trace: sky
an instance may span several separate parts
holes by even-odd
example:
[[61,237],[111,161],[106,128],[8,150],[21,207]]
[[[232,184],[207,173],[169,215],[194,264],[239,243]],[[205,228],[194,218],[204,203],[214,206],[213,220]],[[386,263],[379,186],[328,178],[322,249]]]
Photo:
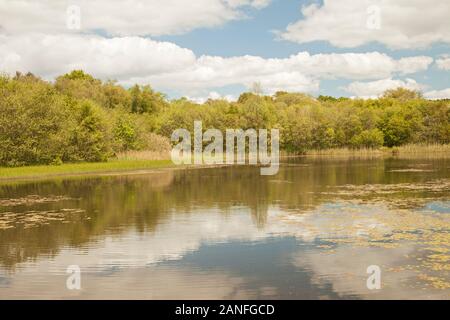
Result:
[[173,98],[184,96],[199,102],[212,98],[236,99],[240,93],[251,90],[256,82],[267,95],[280,91],[301,92],[315,96],[325,95],[370,98],[380,96],[385,90],[402,87],[420,91],[429,99],[450,98],[450,0],[235,0],[50,0],[0,0],[0,72],[13,74],[17,71],[30,72],[49,80],[74,69],[81,69],[103,80],[117,80],[120,85],[147,84]]

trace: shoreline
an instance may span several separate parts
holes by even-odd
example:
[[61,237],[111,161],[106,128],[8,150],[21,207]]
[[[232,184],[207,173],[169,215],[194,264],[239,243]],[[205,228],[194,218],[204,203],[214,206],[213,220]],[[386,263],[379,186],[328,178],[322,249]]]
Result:
[[[138,159],[123,159],[119,160],[115,159],[107,162],[89,163],[68,163],[60,165],[46,165],[15,167],[0,167],[0,182],[30,180],[38,180],[49,178],[68,177],[91,176],[112,176],[123,175],[144,174],[169,170],[212,168],[228,166],[227,164],[209,165],[176,165],[169,159],[153,159],[149,160],[136,158]],[[340,149],[311,150],[302,155],[281,153],[281,159],[298,158],[314,159],[315,158],[333,158],[337,159],[342,158],[354,159],[369,158],[388,158],[411,159],[423,158],[424,159],[441,159],[450,158],[450,145],[409,145],[396,148],[368,149],[353,150],[344,148]]]

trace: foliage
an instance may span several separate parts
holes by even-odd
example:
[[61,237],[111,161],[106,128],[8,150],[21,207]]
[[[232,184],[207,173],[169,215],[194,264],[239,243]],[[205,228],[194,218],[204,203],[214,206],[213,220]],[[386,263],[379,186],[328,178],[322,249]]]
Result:
[[365,130],[360,133],[352,138],[350,142],[353,147],[359,148],[363,147],[368,148],[378,148],[384,145],[384,138],[383,134],[380,130],[375,128],[370,130]]
[[110,153],[111,144],[110,143],[109,130],[106,115],[104,111],[101,108],[89,101],[82,101],[81,103],[77,104],[72,109],[72,115],[74,118],[75,125],[71,128],[69,128],[69,144],[68,151],[64,158],[67,161],[84,161],[93,162],[106,161]]
[[450,104],[448,100],[430,101],[423,98],[419,93],[402,88],[388,91],[380,98],[365,100],[322,96],[316,98],[300,93],[278,92],[272,96],[263,96],[256,90],[252,93],[243,93],[236,102],[221,100],[209,100],[203,104],[197,104],[185,98],[168,101],[164,95],[147,86],[136,85],[127,89],[112,81],[101,81],[80,70],[76,70],[57,78],[54,83],[46,82],[31,74],[17,74],[13,77],[0,76],[0,166],[17,166],[39,164],[58,164],[64,162],[93,161],[104,161],[115,154],[131,152],[157,151],[170,148],[169,140],[174,129],[184,128],[193,131],[194,120],[203,121],[203,131],[213,127],[223,131],[230,128],[280,129],[281,149],[294,153],[305,153],[309,150],[321,150],[329,148],[363,148],[396,147],[412,143],[443,144],[450,143]]
[[66,100],[49,84],[26,77],[19,80],[13,80],[6,78],[0,79],[0,164],[4,166],[18,166],[27,164],[60,162],[64,155],[68,142],[68,135],[66,123],[70,121],[69,107]]

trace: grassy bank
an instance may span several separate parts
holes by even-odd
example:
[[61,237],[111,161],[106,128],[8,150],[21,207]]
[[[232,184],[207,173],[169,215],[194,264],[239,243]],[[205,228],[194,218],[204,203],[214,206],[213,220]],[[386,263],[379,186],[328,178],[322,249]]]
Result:
[[169,160],[112,160],[108,162],[94,163],[79,163],[56,165],[31,166],[8,168],[0,168],[0,180],[23,178],[34,178],[55,176],[68,175],[83,175],[104,173],[154,169],[167,168],[172,167],[173,163]]

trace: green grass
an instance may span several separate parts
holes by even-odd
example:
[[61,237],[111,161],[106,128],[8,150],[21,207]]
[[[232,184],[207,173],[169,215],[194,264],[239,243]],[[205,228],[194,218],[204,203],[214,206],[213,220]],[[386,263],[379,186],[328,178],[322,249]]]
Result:
[[107,162],[95,163],[74,163],[58,165],[53,165],[31,166],[8,168],[0,167],[0,180],[22,178],[33,178],[68,175],[80,175],[97,174],[102,173],[152,169],[165,168],[174,167],[173,163],[169,160],[111,160]]

